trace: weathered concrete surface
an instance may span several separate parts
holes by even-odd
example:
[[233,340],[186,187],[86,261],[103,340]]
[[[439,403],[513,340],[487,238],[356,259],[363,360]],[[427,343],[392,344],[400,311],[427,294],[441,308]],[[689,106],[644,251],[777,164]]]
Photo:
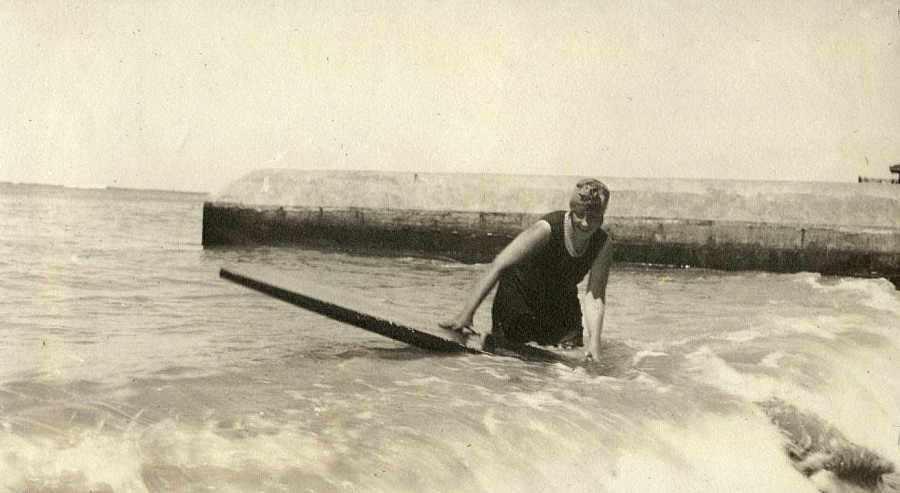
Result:
[[[566,208],[568,194],[579,176],[524,176],[489,174],[452,174],[279,170],[259,170],[237,181],[204,206],[203,245],[294,244],[351,251],[407,253],[448,257],[466,261],[488,261],[518,232],[548,211]],[[693,266],[733,270],[810,271],[834,274],[900,277],[900,187],[878,184],[801,183],[602,178],[613,192],[605,226],[616,239],[618,261]]]

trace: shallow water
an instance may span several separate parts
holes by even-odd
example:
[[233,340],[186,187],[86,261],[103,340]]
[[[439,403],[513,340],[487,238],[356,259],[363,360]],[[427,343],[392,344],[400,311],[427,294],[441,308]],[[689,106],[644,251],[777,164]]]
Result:
[[[5,185],[0,191],[0,334],[0,486],[11,491],[538,491],[561,488],[573,491],[814,491],[837,486],[815,466],[811,481],[796,469],[785,447],[812,464],[819,453],[876,467],[900,461],[900,352],[900,295],[888,281],[823,277],[813,274],[729,273],[617,265],[611,279],[602,363],[577,369],[500,357],[430,354],[311,314],[219,279],[218,268],[223,265],[273,265],[437,319],[459,307],[481,267],[421,259],[365,257],[283,248],[203,250],[199,244],[203,196],[114,190],[93,191]],[[488,324],[489,299],[475,322]]]

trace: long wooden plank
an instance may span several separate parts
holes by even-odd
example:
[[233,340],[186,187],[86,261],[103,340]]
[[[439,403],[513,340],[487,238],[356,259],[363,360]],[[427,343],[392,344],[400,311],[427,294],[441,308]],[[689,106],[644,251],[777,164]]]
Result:
[[[287,273],[259,267],[237,269],[228,267],[220,269],[220,277],[262,293],[341,322],[423,349],[440,352],[465,352],[479,354],[487,353],[481,347],[477,337],[472,337],[425,323],[376,301],[353,295],[350,291],[339,291],[303,277],[298,273]],[[537,347],[525,346],[518,352],[502,350],[499,354],[530,360],[571,364],[565,357]]]
[[[342,301],[338,300],[339,293],[308,280],[304,280],[296,274],[287,275],[256,268],[251,272],[241,271],[231,268],[222,268],[219,273],[221,277],[254,290],[330,318],[377,334],[427,350],[443,352],[460,352],[481,353],[475,341],[467,342],[470,338],[458,333],[437,328],[418,326],[413,327],[409,322],[405,324],[388,318],[396,315],[372,314],[377,311],[385,312],[390,311],[382,306],[379,311],[377,305],[343,293]],[[357,308],[346,307],[351,301]]]

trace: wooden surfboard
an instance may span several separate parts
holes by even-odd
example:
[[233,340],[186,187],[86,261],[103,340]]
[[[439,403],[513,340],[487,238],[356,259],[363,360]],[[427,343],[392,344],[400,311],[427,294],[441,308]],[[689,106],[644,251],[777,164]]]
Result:
[[[418,318],[411,314],[402,312],[384,302],[328,287],[309,279],[304,279],[300,273],[278,271],[261,267],[221,268],[220,277],[275,298],[346,324],[350,325],[426,350],[440,352],[464,352],[478,354],[487,353],[481,349],[478,337],[470,336],[438,327],[435,321]],[[550,351],[532,346],[526,346],[517,352],[503,350],[498,354],[518,357],[522,359],[564,363],[572,365],[565,357]]]

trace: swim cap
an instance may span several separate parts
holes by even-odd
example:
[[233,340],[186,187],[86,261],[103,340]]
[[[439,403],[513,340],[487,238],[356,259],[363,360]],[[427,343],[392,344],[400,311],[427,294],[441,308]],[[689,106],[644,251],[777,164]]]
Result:
[[570,198],[569,204],[571,209],[576,212],[585,212],[595,214],[604,214],[609,201],[610,192],[606,185],[596,179],[589,178],[580,180],[577,184]]

